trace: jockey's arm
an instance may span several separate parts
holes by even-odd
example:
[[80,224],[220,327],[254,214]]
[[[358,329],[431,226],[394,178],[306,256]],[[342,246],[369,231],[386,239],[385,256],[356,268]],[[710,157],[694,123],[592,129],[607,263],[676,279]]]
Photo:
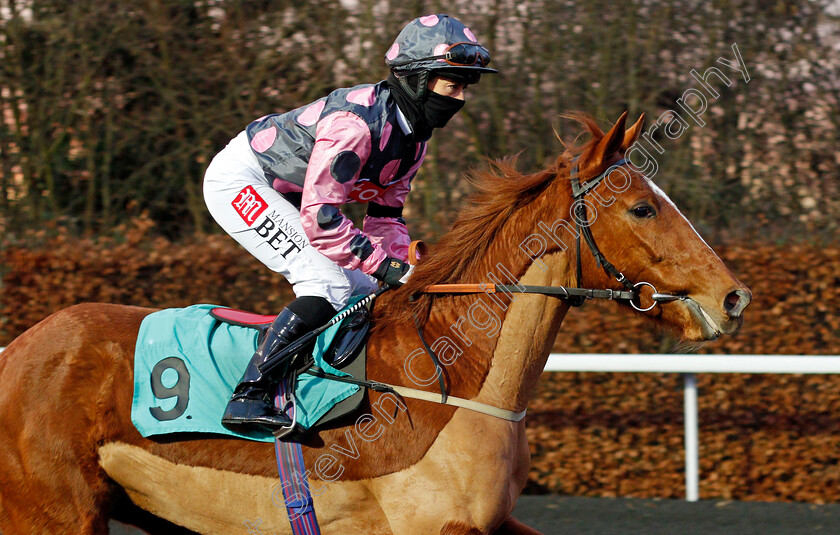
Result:
[[385,250],[388,256],[404,261],[407,261],[408,249],[411,240],[402,215],[404,201],[408,193],[412,177],[404,177],[390,187],[378,198],[368,203],[367,213],[363,222],[363,230],[371,239],[375,245]]
[[314,148],[308,166],[303,189],[301,207],[301,222],[310,243],[316,250],[343,268],[358,269],[368,274],[373,274],[389,255],[387,251],[354,225],[352,221],[343,215],[339,207],[348,202],[353,187],[359,179],[361,169],[371,154],[371,136],[367,124],[356,115],[349,112],[336,112],[319,121]]

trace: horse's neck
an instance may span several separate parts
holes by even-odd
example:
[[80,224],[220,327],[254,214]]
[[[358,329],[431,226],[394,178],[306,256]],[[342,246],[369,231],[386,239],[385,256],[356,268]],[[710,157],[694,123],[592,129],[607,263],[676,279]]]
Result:
[[[461,393],[485,403],[517,411],[524,409],[533,392],[568,308],[562,299],[535,294],[512,294],[512,299],[503,293],[450,299],[449,304],[438,309],[445,324],[437,323],[438,330],[443,331],[459,317],[467,320],[460,323],[470,342],[460,362],[451,365],[453,393],[458,396],[459,382],[462,386]],[[492,282],[486,274],[493,273],[502,284],[554,286],[572,286],[576,283],[573,265],[574,247],[544,255],[536,263],[519,247],[529,236],[542,231],[538,224],[541,220],[549,225],[557,219],[557,214],[568,213],[568,205],[561,200],[571,195],[556,184],[532,205],[516,212],[501,230],[474,273],[465,282]],[[502,326],[494,333],[491,328],[481,329],[481,323],[495,321],[497,317]],[[479,301],[496,316],[491,318],[482,308],[475,308]],[[517,280],[508,280],[510,274]]]
[[[521,294],[510,305],[493,351],[489,371],[476,400],[520,412],[525,408],[535,389],[536,385],[569,307],[566,303],[558,298],[535,294]],[[522,285],[566,286],[571,284],[567,271],[568,263],[566,253],[555,253],[545,259],[550,268],[545,271],[534,263],[518,281]]]

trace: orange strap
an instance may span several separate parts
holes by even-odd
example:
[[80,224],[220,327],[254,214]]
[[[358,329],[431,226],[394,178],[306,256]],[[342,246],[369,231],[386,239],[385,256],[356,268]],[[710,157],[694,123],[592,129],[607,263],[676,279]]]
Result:
[[408,263],[415,266],[422,256],[426,256],[428,249],[424,242],[420,240],[415,240],[410,243],[408,251]]
[[441,284],[431,285],[425,288],[424,293],[496,293],[496,285],[491,283],[492,284]]
[[[497,293],[496,285],[491,283],[489,284],[437,284],[426,287],[422,293],[452,294],[465,293]],[[410,243],[408,251],[408,263],[415,266],[421,257],[426,255],[428,251],[426,244],[420,240],[415,240]]]

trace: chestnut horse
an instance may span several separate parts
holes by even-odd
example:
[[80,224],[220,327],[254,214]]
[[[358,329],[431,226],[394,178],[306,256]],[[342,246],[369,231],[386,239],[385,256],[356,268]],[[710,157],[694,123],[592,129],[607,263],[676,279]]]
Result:
[[[290,533],[278,485],[272,444],[194,434],[159,440],[143,439],[131,423],[134,348],[140,322],[154,310],[107,304],[82,304],[57,312],[18,337],[0,356],[0,530],[4,535],[60,533],[107,534],[107,521],[124,506],[199,533]],[[368,349],[368,378],[435,392],[435,368],[428,357],[413,358],[422,347],[414,321],[419,320],[426,341],[435,341],[450,394],[516,412],[525,410],[570,305],[565,300],[538,294],[417,295],[431,284],[488,282],[626,290],[598,265],[584,243],[577,253],[570,210],[573,200],[570,172],[574,164],[583,185],[618,162],[642,132],[643,118],[625,131],[625,113],[605,135],[590,117],[577,117],[593,138],[581,146],[569,147],[548,169],[524,176],[507,160],[475,176],[479,191],[451,229],[419,264],[407,285],[380,296]],[[323,534],[537,534],[510,516],[527,477],[530,461],[524,421],[513,422],[461,408],[411,398],[378,412],[385,400],[379,392],[367,392],[362,409],[368,420],[352,417],[331,428],[314,432],[303,445],[317,515]],[[647,282],[659,291],[681,296],[640,313],[689,342],[699,342],[737,331],[751,294],[731,273],[659,188],[635,169],[625,165],[627,184],[601,184],[587,198],[589,229],[602,254],[632,282]],[[636,304],[641,309],[651,302],[650,286],[645,286]]]

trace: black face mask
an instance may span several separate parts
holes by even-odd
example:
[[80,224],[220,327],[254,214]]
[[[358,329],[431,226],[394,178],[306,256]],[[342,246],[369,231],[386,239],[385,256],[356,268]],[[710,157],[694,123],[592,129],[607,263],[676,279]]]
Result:
[[432,129],[426,126],[423,115],[423,109],[422,104],[413,99],[395,76],[391,73],[386,82],[391,89],[391,93],[399,108],[405,115],[412,127],[416,140],[426,140],[430,138]]
[[398,105],[410,122],[415,132],[416,139],[423,140],[430,139],[433,128],[440,128],[446,125],[451,118],[463,107],[465,101],[445,96],[432,92],[428,92],[424,101],[419,103],[408,95],[401,86],[399,81],[391,73],[387,82]]
[[466,101],[430,92],[427,99],[424,103],[424,118],[426,123],[433,128],[443,128],[448,122],[464,105]]

